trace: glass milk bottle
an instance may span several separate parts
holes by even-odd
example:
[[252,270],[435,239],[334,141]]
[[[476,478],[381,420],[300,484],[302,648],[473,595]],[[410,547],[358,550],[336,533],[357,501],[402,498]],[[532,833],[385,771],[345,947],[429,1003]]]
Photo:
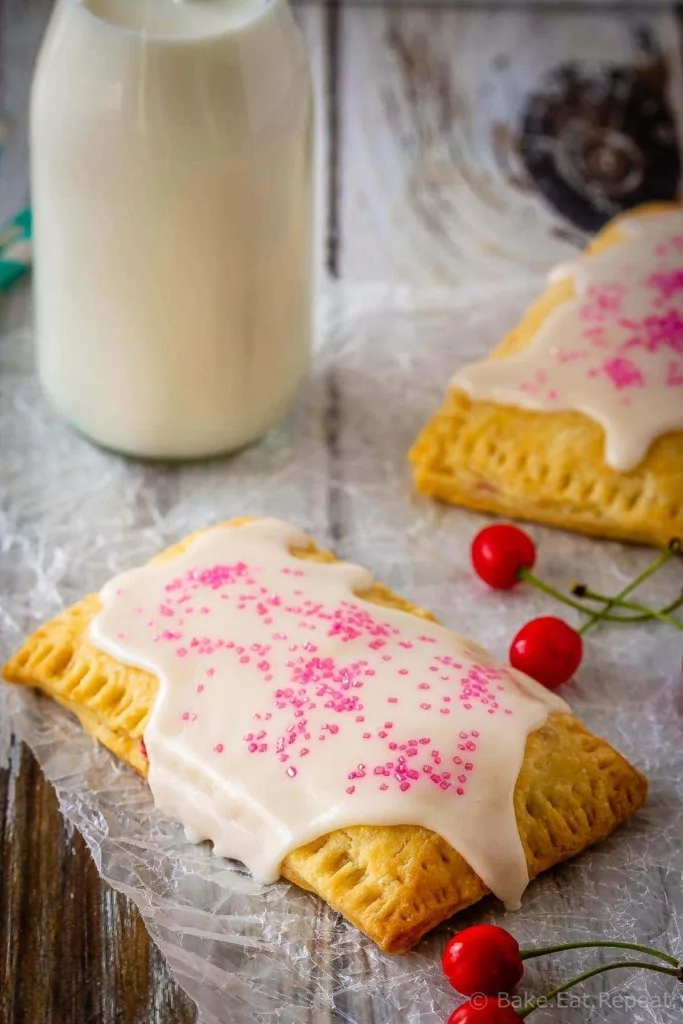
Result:
[[254,440],[278,420],[292,400],[308,366],[311,328],[312,171],[311,84],[303,41],[285,0],[58,0],[37,64],[31,103],[32,187],[35,248],[35,307],[38,370],[45,392],[69,423],[101,445],[140,457],[191,458],[229,451]]

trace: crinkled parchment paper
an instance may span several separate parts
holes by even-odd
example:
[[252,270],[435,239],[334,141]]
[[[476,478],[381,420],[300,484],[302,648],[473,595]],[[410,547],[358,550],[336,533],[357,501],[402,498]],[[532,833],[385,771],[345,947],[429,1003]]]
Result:
[[[0,339],[0,657],[4,658],[38,623],[195,528],[238,514],[263,513],[290,519],[440,618],[504,655],[513,632],[531,615],[558,610],[529,587],[504,595],[484,590],[468,569],[468,544],[483,518],[438,506],[412,495],[405,454],[419,427],[439,402],[447,378],[461,363],[486,351],[519,313],[538,283],[519,280],[491,292],[407,293],[379,288],[327,289],[320,304],[319,346],[312,374],[289,418],[261,443],[230,458],[180,466],[133,463],[94,448],[63,425],[38,393],[28,335],[10,335]],[[260,887],[240,868],[186,842],[178,826],[156,815],[146,784],[95,744],[56,706],[29,693],[6,693],[6,712],[55,786],[63,813],[81,830],[104,878],[134,899],[181,985],[197,1001],[204,1022],[383,1022],[419,1024],[444,1020],[458,1000],[439,975],[438,954],[454,928],[479,920],[505,922],[523,942],[612,935],[683,951],[678,922],[683,920],[683,688],[680,635],[670,628],[596,629],[577,680],[562,692],[591,728],[608,737],[649,775],[652,795],[645,810],[608,842],[531,884],[520,912],[507,915],[494,900],[484,901],[401,958],[385,956],[318,900],[286,884]],[[650,560],[651,552],[535,528],[542,575],[563,586],[581,576],[602,591],[614,590]],[[663,1024],[681,1012],[674,981],[641,972],[607,976],[590,984],[593,1001],[579,1008],[541,1011],[536,1019],[603,1022],[624,1018]],[[680,565],[667,567],[648,589],[652,602],[666,601],[683,582]],[[527,987],[540,989],[568,971],[556,960],[530,966]],[[596,960],[573,953],[563,964]]]

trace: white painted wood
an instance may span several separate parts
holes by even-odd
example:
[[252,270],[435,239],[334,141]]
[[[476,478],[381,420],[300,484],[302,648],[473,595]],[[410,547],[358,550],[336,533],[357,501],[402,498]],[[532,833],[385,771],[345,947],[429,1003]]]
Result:
[[679,40],[676,18],[663,8],[614,13],[593,13],[578,9],[550,11],[519,7],[508,10],[347,7],[342,13],[341,154],[341,276],[354,281],[380,280],[416,284],[457,284],[474,278],[495,280],[513,270],[539,270],[571,254],[584,237],[552,209],[526,174],[516,149],[516,133],[524,98],[550,67],[572,60],[591,65],[644,63],[650,58],[642,46],[643,29],[657,42],[676,84],[680,81]]
[[328,210],[328,161],[329,157],[328,118],[328,88],[327,13],[323,7],[318,4],[296,7],[296,16],[304,35],[308,50],[314,87],[315,110],[315,266],[320,272],[324,266],[326,257],[326,234]]

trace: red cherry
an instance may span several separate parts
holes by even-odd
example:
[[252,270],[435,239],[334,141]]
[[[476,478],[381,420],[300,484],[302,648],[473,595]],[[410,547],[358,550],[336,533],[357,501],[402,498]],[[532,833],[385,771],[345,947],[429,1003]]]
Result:
[[480,996],[463,1004],[450,1015],[447,1024],[519,1024],[520,1018],[510,1003],[500,1001],[496,996]]
[[471,547],[471,556],[474,569],[478,576],[492,588],[504,590],[514,587],[519,581],[519,571],[523,568],[532,569],[536,559],[536,551],[534,543],[529,536],[516,526],[505,524],[495,524],[482,530],[474,537]]
[[447,944],[442,957],[443,972],[453,987],[463,995],[471,996],[477,993],[492,995],[509,991],[519,982],[524,970],[517,940],[507,931],[501,927],[484,924],[465,929],[452,938]]
[[582,661],[583,644],[581,635],[564,621],[554,617],[547,616],[534,619],[527,623],[517,634],[511,644],[509,658],[511,665],[550,689],[557,687],[571,678]]

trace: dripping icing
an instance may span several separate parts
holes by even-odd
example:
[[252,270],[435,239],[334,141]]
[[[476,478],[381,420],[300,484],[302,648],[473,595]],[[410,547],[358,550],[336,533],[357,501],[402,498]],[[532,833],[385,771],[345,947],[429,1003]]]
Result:
[[577,410],[600,424],[606,433],[605,460],[617,471],[633,470],[646,455],[651,443],[664,433],[683,428],[683,211],[662,213],[625,221],[620,225],[623,241],[602,252],[555,267],[549,278],[551,283],[573,276],[576,298],[563,303],[548,316],[525,350],[510,357],[483,361],[465,367],[451,381],[476,399],[544,411]]
[[445,628],[406,613],[367,602],[356,595],[373,582],[367,571],[348,563],[322,564],[295,558],[289,549],[308,546],[308,538],[294,527],[270,518],[231,527],[219,527],[202,534],[181,556],[124,573],[106,585],[101,594],[103,608],[91,625],[91,642],[120,661],[146,669],[160,678],[159,692],[143,737],[150,761],[149,781],[158,809],[181,822],[191,840],[211,839],[218,854],[241,860],[262,882],[275,880],[286,853],[337,828],[358,825],[420,824],[442,835],[506,904],[516,907],[529,878],[513,810],[513,793],[528,734],[542,725],[550,711],[567,711],[566,703],[525,676],[495,662],[485,650]]

